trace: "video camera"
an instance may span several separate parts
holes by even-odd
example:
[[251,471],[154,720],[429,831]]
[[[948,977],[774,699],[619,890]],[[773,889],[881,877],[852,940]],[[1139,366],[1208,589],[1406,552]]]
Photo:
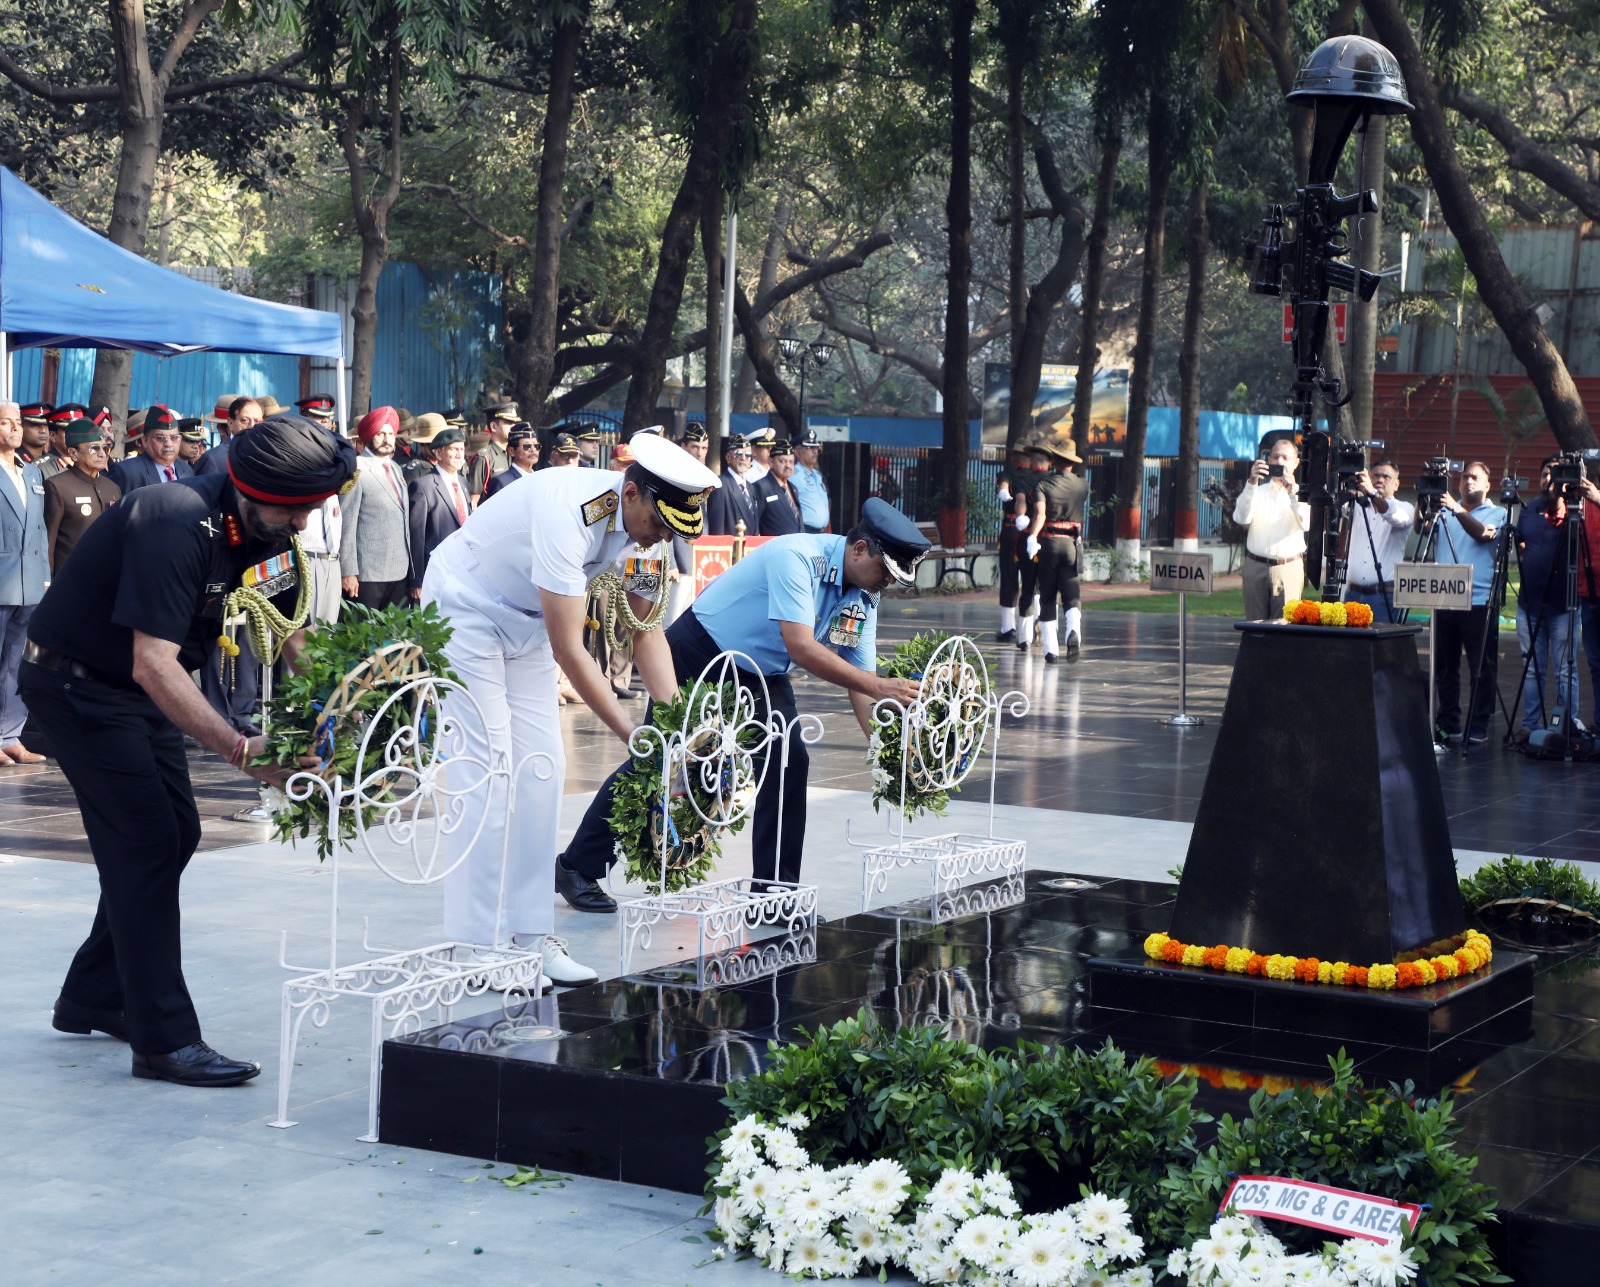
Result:
[[1335,445],[1333,455],[1335,478],[1333,491],[1338,503],[1353,503],[1369,507],[1372,498],[1357,484],[1358,476],[1368,468],[1369,450],[1383,451],[1386,445],[1382,440],[1360,441],[1341,438]]
[[1587,464],[1600,462],[1600,450],[1589,449],[1583,451],[1563,452],[1550,463],[1550,496],[1564,500],[1569,508],[1583,504],[1584,498],[1583,484],[1588,478]]
[[1441,510],[1443,498],[1449,491],[1451,474],[1460,475],[1464,469],[1464,463],[1441,456],[1433,458],[1426,463],[1416,485],[1418,511],[1425,521],[1434,516]]

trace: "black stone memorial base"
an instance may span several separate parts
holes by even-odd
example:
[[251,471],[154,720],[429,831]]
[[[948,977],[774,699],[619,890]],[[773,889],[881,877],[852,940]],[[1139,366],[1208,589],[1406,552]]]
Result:
[[[559,993],[512,1013],[492,1012],[384,1043],[380,1138],[392,1144],[698,1193],[705,1183],[706,1139],[725,1124],[724,1085],[766,1066],[769,1040],[784,1044],[864,1009],[881,1025],[931,1025],[988,1049],[1029,1041],[1097,1047],[1105,1041],[1160,1060],[1163,1073],[1197,1075],[1200,1105],[1213,1114],[1246,1114],[1251,1090],[1288,1080],[1326,1081],[1328,1053],[1342,1045],[1368,1084],[1413,1080],[1422,1093],[1452,1092],[1464,1129],[1462,1146],[1479,1154],[1477,1177],[1497,1190],[1500,1220],[1491,1233],[1500,1267],[1525,1287],[1585,1282],[1600,1254],[1600,959],[1498,953],[1489,974],[1441,997],[1390,996],[1376,1010],[1355,990],[1284,984],[1246,991],[1231,980],[1138,961],[1145,935],[1170,925],[1176,891],[1172,885],[1083,876],[1062,890],[1058,873],[1032,871],[1024,905],[935,925],[868,912],[818,926],[818,960],[766,980],[708,992],[678,986],[671,970]],[[1307,1035],[1298,1017],[1311,1004],[1327,1007],[1349,1025],[1338,1038]],[[1184,988],[1203,988],[1211,1005],[1181,1012],[1169,1001]]]
[[1241,622],[1243,635],[1189,847],[1170,933],[1185,944],[1242,946],[1252,951],[1370,965],[1461,933],[1466,926],[1429,724],[1425,683],[1418,664],[1413,625],[1360,630]]

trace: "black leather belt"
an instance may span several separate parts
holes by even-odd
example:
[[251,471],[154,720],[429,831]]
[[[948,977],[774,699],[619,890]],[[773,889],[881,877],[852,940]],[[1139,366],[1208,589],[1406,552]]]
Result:
[[61,655],[30,641],[25,646],[22,660],[46,671],[66,673],[76,678],[87,679],[123,687],[128,686],[77,660]]
[[1280,558],[1269,558],[1246,551],[1245,555],[1250,560],[1270,566],[1280,566],[1302,561],[1303,556],[1299,555]]
[[1079,524],[1073,523],[1065,523],[1061,524],[1047,523],[1044,530],[1045,535],[1055,536],[1076,537],[1081,529]]

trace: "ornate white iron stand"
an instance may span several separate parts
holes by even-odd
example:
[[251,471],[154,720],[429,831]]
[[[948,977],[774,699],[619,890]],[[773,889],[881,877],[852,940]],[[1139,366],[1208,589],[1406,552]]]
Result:
[[[327,833],[332,842],[328,964],[324,967],[293,966],[287,960],[287,930],[282,935],[279,964],[300,976],[284,982],[281,1017],[278,1116],[268,1125],[284,1129],[296,1124],[287,1117],[291,1078],[301,1029],[308,1016],[316,1028],[327,1025],[332,1002],[344,996],[371,1004],[368,1132],[359,1139],[376,1142],[382,1042],[388,1036],[421,1029],[424,1015],[434,1010],[447,1023],[454,1005],[492,990],[506,993],[506,1004],[540,996],[544,984],[539,949],[501,945],[507,845],[502,844],[494,945],[448,941],[410,950],[388,951],[370,945],[363,920],[363,951],[383,954],[343,965],[339,959],[340,810],[351,810],[366,855],[384,875],[404,885],[433,885],[461,865],[481,836],[495,783],[504,783],[508,841],[514,824],[517,779],[530,766],[537,778],[548,780],[554,773],[554,759],[542,752],[530,754],[513,766],[505,752],[492,751],[488,762],[466,755],[466,727],[473,726],[483,745],[490,745],[482,712],[463,685],[427,675],[407,682],[389,697],[366,727],[351,785],[303,771],[290,777],[285,788],[290,800],[303,801],[322,791],[327,803]],[[453,860],[441,854],[442,840],[462,828],[470,796],[484,796],[474,829]],[[371,744],[372,732],[398,703],[410,716],[380,747]],[[403,866],[372,847],[373,831],[402,849]]]
[[[987,744],[990,758],[988,835],[949,833],[920,838],[908,834],[904,809],[899,811],[898,831],[892,844],[864,847],[861,909],[870,910],[873,896],[886,892],[890,873],[900,867],[921,870],[931,888],[928,916],[934,924],[958,916],[1020,904],[1024,899],[1026,841],[997,838],[994,833],[994,799],[1002,715],[1020,718],[1029,711],[1029,699],[1018,690],[995,696],[981,653],[970,637],[953,636],[938,646],[924,669],[917,698],[907,708],[889,698],[874,704],[872,719],[883,728],[899,723],[903,740],[900,773],[901,800],[911,782],[924,791],[953,791],[971,774]],[[999,881],[969,886],[969,882],[995,876]]]
[[[634,952],[649,947],[654,926],[667,919],[692,916],[698,925],[693,986],[704,987],[748,980],[815,956],[816,886],[772,881],[758,891],[753,880],[741,877],[700,883],[674,892],[667,889],[673,788],[679,780],[699,788],[686,793],[696,816],[708,829],[726,831],[750,818],[758,789],[772,771],[787,775],[791,731],[809,746],[822,738],[823,726],[816,716],[802,715],[791,721],[772,708],[765,680],[747,654],[727,650],[712,660],[691,687],[683,731],[669,734],[649,725],[634,731],[629,750],[635,755],[660,754],[663,784],[660,882],[643,897],[619,899],[620,973],[629,974]],[[749,931],[768,926],[782,927],[787,939],[772,938],[747,946]],[[805,937],[809,932],[810,956],[803,956]],[[778,843],[781,852],[783,822],[779,814]],[[709,810],[701,806],[701,795],[710,800]],[[755,761],[765,749],[758,772]]]

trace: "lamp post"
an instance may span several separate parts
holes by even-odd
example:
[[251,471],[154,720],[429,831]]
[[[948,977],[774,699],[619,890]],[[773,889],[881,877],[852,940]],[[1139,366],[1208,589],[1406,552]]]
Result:
[[799,398],[800,420],[796,435],[803,437],[806,431],[806,387],[809,362],[814,362],[819,368],[826,367],[835,351],[835,347],[820,336],[809,345],[805,345],[799,338],[790,333],[784,333],[777,341],[784,364],[791,369],[798,367],[800,374]]

